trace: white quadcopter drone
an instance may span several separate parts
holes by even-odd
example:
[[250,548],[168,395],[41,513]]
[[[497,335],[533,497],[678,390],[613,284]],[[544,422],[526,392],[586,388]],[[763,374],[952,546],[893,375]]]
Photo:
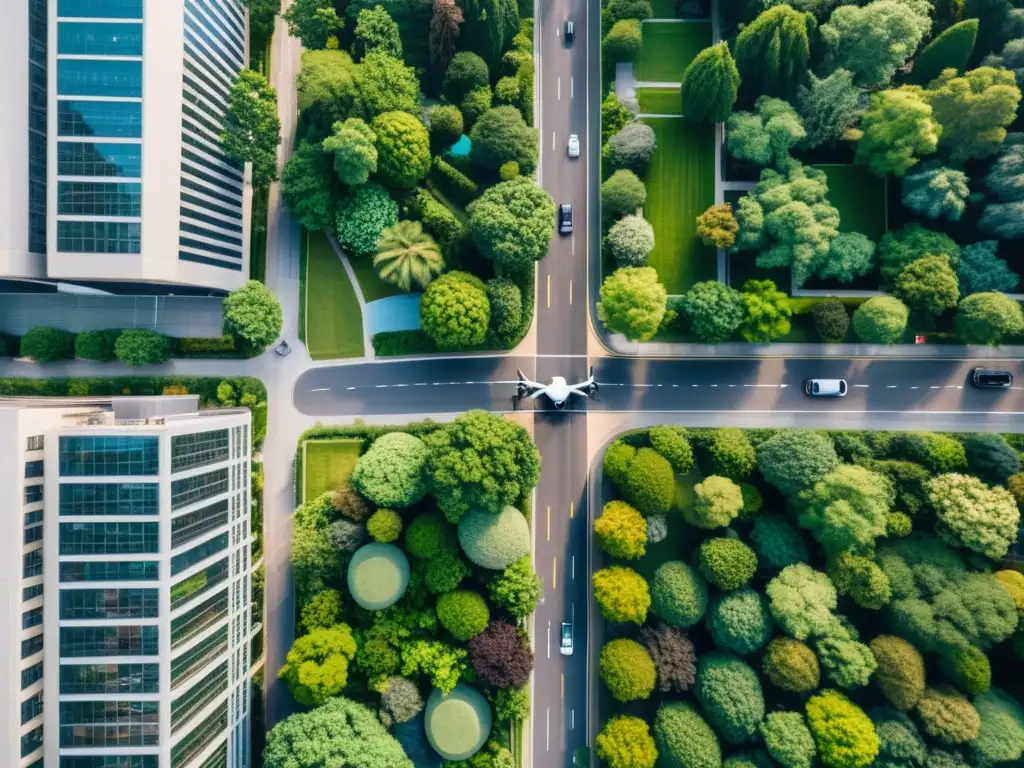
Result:
[[593,376],[593,370],[591,366],[589,378],[585,381],[574,385],[568,385],[564,377],[554,375],[547,386],[527,379],[521,370],[517,370],[518,377],[517,392],[517,400],[527,397],[533,401],[543,395],[547,396],[556,409],[560,410],[564,408],[567,401],[572,394],[588,397],[597,395],[599,388]]

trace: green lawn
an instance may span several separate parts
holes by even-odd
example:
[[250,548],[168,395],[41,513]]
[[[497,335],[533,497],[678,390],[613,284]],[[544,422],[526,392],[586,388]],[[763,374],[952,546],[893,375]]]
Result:
[[304,443],[303,478],[303,500],[313,499],[327,491],[336,489],[347,483],[354,469],[356,462],[362,451],[362,440],[352,438],[331,440],[309,440]]
[[886,202],[887,198],[886,179],[875,176],[864,165],[822,165],[813,167],[823,170],[828,178],[829,200],[840,212],[840,232],[860,232],[877,243],[887,230]]
[[674,19],[678,18],[676,0],[652,0],[653,19]]
[[355,291],[342,264],[323,232],[308,232],[306,296],[305,316],[307,349],[314,360],[364,356],[362,321],[362,315]]
[[349,258],[364,298],[367,303],[403,293],[400,289],[380,279],[376,269],[372,263],[372,257],[365,259]]
[[642,28],[643,45],[636,73],[636,79],[641,80],[680,83],[684,70],[692,60],[702,49],[711,45],[712,39],[712,31],[710,22],[696,22],[692,23],[643,23]]
[[717,266],[715,249],[703,245],[696,235],[696,217],[714,202],[714,130],[708,125],[695,125],[678,118],[644,118],[657,134],[657,148],[646,175],[647,197],[643,215],[653,225],[655,233],[655,247],[648,260],[648,265],[654,267],[669,294],[682,294],[696,282],[717,279]]
[[636,91],[641,113],[653,114],[681,114],[680,88],[641,88]]

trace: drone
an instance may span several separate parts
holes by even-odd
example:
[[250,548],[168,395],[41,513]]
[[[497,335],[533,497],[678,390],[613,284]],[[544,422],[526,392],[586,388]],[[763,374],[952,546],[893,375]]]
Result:
[[568,385],[565,378],[560,376],[554,376],[547,386],[527,379],[521,370],[516,369],[518,376],[516,402],[527,396],[533,401],[543,395],[547,396],[557,410],[563,409],[570,395],[574,394],[586,397],[596,396],[600,388],[594,378],[593,369],[591,366],[589,378],[585,381],[574,385]]

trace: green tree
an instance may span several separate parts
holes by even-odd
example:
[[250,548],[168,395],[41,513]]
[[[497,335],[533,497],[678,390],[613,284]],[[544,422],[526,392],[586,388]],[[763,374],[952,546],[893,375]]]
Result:
[[905,304],[897,298],[886,296],[868,298],[853,314],[852,322],[854,331],[859,339],[867,343],[880,344],[891,344],[897,342],[902,336],[906,328],[909,312]]
[[375,183],[368,183],[353,189],[339,204],[336,214],[336,232],[339,244],[342,248],[356,258],[368,258],[375,252],[378,239],[385,229],[396,224],[398,220],[398,206],[383,187]]
[[665,319],[667,296],[664,286],[659,283],[656,271],[649,267],[624,267],[617,270],[606,278],[600,289],[600,300],[597,304],[598,317],[610,331],[623,334],[630,340],[646,341],[653,337]]
[[959,289],[956,275],[950,266],[948,256],[927,256],[913,262],[902,271],[896,283],[895,294],[910,307],[930,314],[937,315],[956,306],[959,296]]
[[853,85],[853,74],[845,69],[837,69],[825,78],[817,78],[812,71],[808,73],[808,83],[799,87],[797,95],[797,109],[806,134],[802,146],[813,148],[827,143],[833,145],[855,126],[863,111],[862,100],[862,91]]
[[529,268],[546,254],[554,229],[555,205],[550,195],[527,178],[522,177],[501,183],[489,188],[469,206],[469,231],[482,255],[492,260],[503,273],[517,273]]
[[655,247],[653,226],[639,215],[627,215],[617,221],[610,229],[605,239],[606,245],[620,267],[641,267],[645,265],[649,254]]
[[921,85],[926,85],[937,77],[947,68],[953,68],[958,73],[962,73],[966,70],[973,51],[978,31],[978,19],[970,18],[954,24],[932,39],[930,43],[922,49],[915,59],[912,74],[914,82]]
[[902,638],[891,635],[878,635],[871,641],[870,648],[875,658],[877,666],[874,683],[886,699],[899,710],[904,711],[912,709],[925,692],[925,670],[924,661],[919,651],[910,643]]
[[683,508],[684,519],[693,526],[705,529],[711,529],[728,526],[733,519],[738,516],[743,506],[742,494],[738,486],[729,478],[711,475],[694,486],[694,501]]
[[465,642],[479,634],[486,628],[490,618],[490,613],[484,598],[475,592],[467,590],[455,590],[441,595],[437,602],[437,613],[440,624],[457,640]]
[[595,744],[597,755],[611,768],[653,768],[658,755],[653,738],[650,734],[648,724],[639,718],[627,715],[618,715],[609,719],[597,736]]
[[489,86],[482,86],[472,89],[461,102],[460,107],[464,117],[466,130],[470,131],[478,119],[492,107],[493,99],[493,94]]
[[679,304],[679,311],[689,324],[691,329],[698,341],[709,344],[716,344],[730,339],[743,322],[746,309],[742,293],[716,280],[697,283],[688,290]]
[[700,571],[708,581],[724,591],[733,591],[748,584],[755,574],[758,562],[757,557],[751,548],[737,539],[722,537],[706,539],[700,546],[698,562]]
[[812,768],[817,754],[813,738],[800,712],[781,712],[769,713],[760,727],[760,732],[770,755],[774,760],[785,768]]
[[249,10],[249,23],[252,36],[257,39],[269,40],[274,28],[275,19],[280,9],[280,3],[276,0],[242,0],[242,4]]
[[292,216],[306,229],[315,231],[333,227],[335,201],[341,194],[336,174],[332,170],[331,156],[322,150],[320,145],[302,140],[283,169],[281,176],[281,194]]
[[421,114],[418,102],[419,82],[415,70],[398,59],[378,51],[371,51],[355,68],[354,80],[357,87],[354,108],[358,116],[369,122],[383,113],[394,111],[406,112],[415,115]]
[[667,459],[652,448],[641,447],[629,456],[626,468],[622,476],[614,475],[613,479],[619,486],[627,500],[643,514],[648,516],[665,514],[671,505],[675,486],[673,468]]
[[594,531],[603,550],[613,557],[629,560],[639,559],[645,554],[647,541],[647,522],[640,512],[625,502],[614,500],[605,504],[601,514],[594,522]]
[[832,440],[826,435],[816,430],[794,429],[784,429],[777,432],[757,447],[757,458],[758,466],[767,482],[779,489],[785,496],[792,496],[799,492],[812,487],[837,467],[839,462]]
[[374,712],[363,705],[342,697],[333,697],[322,706],[311,711],[292,715],[277,723],[269,733],[263,759],[266,768],[316,768],[328,764],[357,764],[364,768],[412,768],[413,764],[406,756],[399,742],[388,733]]
[[380,178],[388,186],[400,188],[411,188],[424,178],[430,168],[431,158],[428,133],[421,120],[406,112],[392,111],[378,115],[372,122],[372,130],[376,137],[377,171]]
[[353,116],[357,88],[355,80],[356,67],[348,54],[337,50],[308,50],[302,54],[300,72],[296,79],[297,99],[299,111],[308,127],[305,138],[309,141],[318,143],[330,133],[333,124]]
[[[923,92],[918,87],[902,86],[900,88],[873,93],[861,123],[862,136],[858,141],[855,162],[865,164],[878,176],[892,175],[902,176],[924,156],[936,152],[942,128],[933,116],[933,110]],[[876,0],[876,2],[888,2],[891,0]]]
[[766,678],[776,687],[783,691],[798,693],[804,693],[817,689],[820,683],[820,667],[816,656],[809,646],[801,642],[785,636],[778,636],[769,642],[762,660],[762,670]]
[[759,724],[764,719],[765,707],[762,689],[756,672],[742,660],[729,653],[712,652],[701,656],[694,694],[709,722],[724,741],[730,744],[739,745],[754,738]]
[[808,31],[812,18],[807,14],[801,13],[786,5],[777,5],[764,11],[741,31],[736,40],[734,53],[741,80],[741,91],[743,99],[748,102],[761,95],[776,96],[784,98],[795,93],[801,79],[807,70],[810,58]]
[[[164,363],[171,357],[173,350],[170,338],[162,334],[153,331],[142,329],[126,329],[118,336],[114,346],[115,357],[121,362],[133,367]],[[228,321],[228,307],[226,298],[225,303],[225,325]],[[260,350],[266,345],[255,345]],[[255,283],[263,287],[262,283]],[[279,333],[280,326],[276,328]]]
[[1024,235],[1024,171],[1024,134],[1009,134],[985,177],[985,183],[996,199],[987,203],[979,224],[979,229],[983,232],[1004,240],[1021,239]]
[[737,159],[758,166],[774,165],[778,168],[784,168],[790,160],[789,151],[807,136],[798,115],[791,105],[781,99],[761,97],[756,102],[756,114],[745,112],[734,113],[728,118],[727,131],[727,147],[730,154]]
[[279,673],[279,677],[283,679],[297,701],[308,707],[322,706],[328,699],[339,695],[347,687],[349,662],[355,657],[357,645],[349,626],[343,623],[330,628],[316,630],[295,640]]
[[745,317],[739,327],[739,332],[747,342],[764,343],[786,336],[791,330],[790,318],[793,314],[789,298],[784,292],[778,290],[773,281],[749,279],[744,283],[742,296],[745,307]]
[[601,104],[602,146],[606,143],[611,137],[633,119],[633,114],[624,106],[620,102],[612,89]]
[[657,140],[653,128],[641,121],[632,121],[625,124],[622,128],[609,138],[602,151],[602,156],[607,159],[610,169],[628,168],[639,174],[644,173],[657,147]]
[[375,145],[376,136],[371,128],[360,118],[351,118],[334,124],[332,135],[325,139],[322,144],[323,150],[333,155],[335,171],[342,182],[348,186],[357,186],[367,182],[371,173],[375,173],[377,169],[378,153]]
[[878,736],[871,721],[863,711],[842,694],[834,690],[829,689],[809,699],[806,705],[806,713],[808,726],[814,738],[819,758],[827,768],[865,768],[873,762],[879,751]]
[[695,122],[724,122],[729,116],[737,97],[740,81],[739,71],[726,43],[720,42],[701,51],[689,64],[683,74],[681,87],[682,111],[685,117]]
[[478,54],[468,51],[461,51],[454,55],[447,67],[441,92],[453,103],[461,103],[469,93],[475,89],[489,86],[490,78],[487,64]]
[[615,23],[624,19],[633,19],[641,22],[653,17],[653,10],[649,0],[609,0],[601,12],[601,34],[605,36]]
[[400,671],[403,676],[424,675],[433,686],[438,688],[444,693],[450,693],[458,683],[466,668],[467,650],[456,647],[442,641],[418,638],[405,645],[401,652],[402,665]]
[[722,249],[728,249],[734,246],[739,227],[733,214],[731,202],[717,205],[712,205],[696,218],[697,234],[705,245]]
[[964,0],[962,18],[978,18],[979,28],[974,54],[976,58],[999,49],[1011,38],[1019,23],[1014,5],[1007,0]]
[[432,10],[428,40],[430,61],[435,77],[439,80],[446,71],[455,53],[460,35],[460,27],[464,20],[462,9],[452,0],[434,0]]
[[601,652],[599,662],[600,675],[613,697],[621,702],[647,699],[653,691],[656,679],[656,670],[652,659],[643,646],[631,639],[621,638],[606,643]]
[[970,294],[961,302],[956,313],[956,329],[958,335],[964,343],[998,345],[1007,337],[1024,333],[1024,319],[1019,302],[1013,300],[1004,294],[992,292]]
[[74,357],[99,362],[109,362],[116,359],[115,350],[116,340],[122,331],[116,330],[89,330],[78,333],[74,340]]
[[875,0],[864,6],[840,6],[832,14],[828,22],[820,27],[821,38],[827,50],[827,62],[833,68],[842,68],[851,72],[857,85],[877,86],[886,84],[897,70],[915,53],[921,41],[931,28],[931,21],[923,9],[894,0]]
[[[436,154],[447,150],[462,136],[464,129],[464,121],[462,113],[456,105],[439,105],[432,108],[429,113],[429,130],[432,148]],[[445,3],[451,0],[440,0]]]
[[693,468],[694,458],[692,449],[687,439],[687,434],[685,428],[666,426],[657,426],[650,429],[648,435],[653,449],[668,461],[673,471],[680,474],[686,474]]
[[911,224],[900,229],[886,234],[880,244],[880,258],[883,281],[886,286],[893,287],[905,267],[922,257],[939,255],[948,257],[951,266],[958,267],[960,257],[960,247],[947,235],[926,229],[917,224]]
[[617,623],[630,623],[643,624],[651,605],[651,595],[646,581],[634,569],[618,566],[611,566],[594,572],[592,579],[594,597],[605,619]]
[[875,540],[886,534],[886,517],[894,501],[894,493],[886,478],[860,466],[842,465],[799,494],[797,503],[800,510],[798,521],[800,526],[808,530],[829,554],[838,554],[845,551],[863,551],[871,547]]
[[241,163],[251,163],[252,185],[257,188],[264,188],[277,178],[276,161],[277,146],[280,142],[280,122],[277,110],[277,94],[263,75],[250,69],[244,69],[239,72],[228,95],[228,107],[224,114],[219,142],[226,155]]
[[770,608],[773,616],[783,631],[797,640],[805,640],[826,635],[835,631],[837,620],[833,613],[837,605],[838,597],[834,586],[827,575],[813,569],[803,561],[786,567],[768,583],[765,591],[770,601]]
[[511,106],[501,106],[490,109],[483,113],[473,126],[470,136],[472,142],[471,151],[471,158],[475,164],[486,170],[496,171],[506,162],[514,161],[518,163],[522,173],[531,175],[536,167],[539,148],[539,140],[537,131],[526,124],[519,110]]
[[[940,668],[944,676],[966,695],[978,696],[991,688],[991,665],[985,653],[972,646],[960,646],[940,656]],[[1024,579],[1022,575],[1015,571],[1000,571],[993,575],[1005,585],[999,574],[1013,574],[1019,579]]]
[[982,62],[982,66],[1008,69],[1014,72],[1019,87],[1024,87],[1024,37],[1019,37],[1006,43],[1000,53],[987,55]]
[[234,336],[242,345],[255,350],[263,350],[273,342],[280,334],[283,320],[281,306],[272,292],[261,282],[250,280],[243,286],[230,293],[223,303],[225,333]]
[[966,296],[977,292],[1013,292],[1020,282],[1020,277],[1009,269],[1007,262],[996,255],[999,243],[993,239],[965,246],[962,250],[957,273],[962,295]]
[[522,102],[522,96],[521,87],[519,81],[513,76],[507,76],[502,78],[495,84],[494,93],[494,100],[499,105],[512,106],[521,110]]
[[704,720],[692,704],[680,701],[665,701],[658,708],[653,728],[660,761],[664,762],[665,768],[722,768],[721,749],[714,731]]
[[419,502],[427,492],[424,470],[428,456],[428,449],[421,439],[413,435],[400,432],[394,432],[383,435],[375,441],[358,460],[351,476],[352,485],[360,494],[378,507],[395,508],[404,508]]
[[627,215],[634,214],[646,203],[646,187],[633,171],[622,169],[614,172],[601,186],[601,212],[605,219],[611,221]]
[[508,49],[513,38],[519,30],[519,15],[516,0],[463,0],[460,4],[464,12],[465,20],[462,29],[462,39],[467,41],[469,48],[483,57],[492,71],[497,72],[500,67],[503,52]]
[[850,324],[850,319],[846,309],[842,302],[834,298],[828,298],[814,305],[811,314],[815,332],[824,343],[839,343],[845,340]]
[[333,589],[327,589],[315,595],[301,607],[299,625],[303,634],[308,634],[317,630],[330,628],[340,623],[343,610],[343,603],[341,593]]
[[917,704],[916,712],[923,731],[928,737],[942,744],[964,744],[973,740],[979,735],[980,719],[978,712],[968,699],[950,685],[935,685],[927,688]]
[[396,286],[404,291],[411,291],[414,285],[425,289],[444,268],[444,260],[435,240],[423,231],[421,222],[402,220],[382,231],[377,243],[373,262],[382,280]]
[[642,47],[642,38],[640,22],[633,19],[625,19],[615,23],[604,37],[602,44],[603,58],[610,63],[631,62],[637,60]]
[[945,218],[950,221],[958,221],[966,209],[968,198],[970,194],[967,175],[963,171],[942,166],[938,161],[929,161],[922,164],[901,179],[901,200],[904,206],[931,219]]
[[338,35],[343,28],[343,20],[339,18],[330,0],[295,0],[281,16],[288,24],[289,34],[300,39],[304,48],[308,50],[322,49],[327,47],[329,39]]
[[402,519],[398,512],[385,508],[380,508],[373,513],[367,521],[367,532],[374,541],[385,543],[390,543],[397,540],[401,533],[402,527]]
[[424,293],[420,305],[420,319],[423,330],[433,339],[440,349],[462,349],[480,344],[485,340],[490,318],[490,308],[482,280],[468,273],[452,271],[431,282]]
[[486,289],[491,308],[491,330],[501,339],[515,339],[518,335],[523,324],[523,308],[522,291],[516,283],[507,278],[494,278],[486,282]]
[[980,727],[972,751],[977,760],[990,764],[1013,760],[1019,760],[1024,752],[1024,707],[1013,697],[998,688],[993,687],[975,699],[974,704],[980,719]]
[[371,51],[379,51],[397,59],[402,59],[403,53],[398,25],[382,5],[377,5],[372,9],[364,8],[359,11],[354,32],[355,41],[354,46],[354,53],[358,58],[362,58]]
[[309,600],[313,595],[324,590],[329,584],[338,579],[342,571],[341,554],[329,537],[328,526],[334,514],[329,494],[324,494],[300,505],[295,511],[293,521],[293,532],[290,559],[295,575],[296,593],[301,603]]
[[925,95],[932,109],[934,119],[941,125],[940,147],[954,164],[960,164],[969,159],[985,158],[995,153],[1006,136],[1006,129],[1015,119],[1021,94],[1011,71],[981,66],[959,77],[954,69],[945,69],[931,84]]
[[[827,573],[841,596],[850,596],[859,606],[873,610],[880,610],[892,600],[891,583],[886,575],[871,557],[844,552],[830,561]],[[891,532],[888,524],[887,520],[887,532]]]
[[1002,558],[1016,539],[1020,522],[1020,512],[1012,495],[1004,488],[997,486],[990,488],[975,477],[957,474],[945,474],[935,478],[929,483],[929,500],[936,511],[937,521],[936,531],[950,543],[975,551],[994,560]]
[[876,248],[874,243],[864,235],[856,232],[840,232],[831,242],[827,259],[822,262],[816,273],[821,279],[834,279],[844,283],[850,282],[860,276],[870,273],[875,265],[874,257]]
[[533,612],[540,598],[541,592],[540,580],[532,567],[529,555],[510,565],[492,579],[489,585],[489,594],[492,601],[510,614],[513,618],[522,619]]

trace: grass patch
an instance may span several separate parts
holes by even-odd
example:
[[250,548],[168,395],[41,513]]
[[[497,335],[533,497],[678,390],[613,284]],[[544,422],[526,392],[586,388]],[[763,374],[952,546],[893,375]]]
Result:
[[875,176],[863,165],[819,165],[814,167],[824,171],[827,177],[829,190],[828,199],[840,212],[840,232],[861,232],[877,243],[887,231],[887,216],[886,212],[887,200],[886,179]]
[[646,23],[642,25],[643,44],[637,69],[637,79],[641,80],[676,83],[681,82],[684,70],[697,54],[712,43],[712,31],[710,23],[697,22],[693,23]]
[[655,233],[655,247],[648,260],[648,265],[654,267],[669,294],[682,294],[696,282],[717,279],[717,266],[715,250],[703,244],[696,234],[696,217],[714,202],[714,137],[712,127],[705,125],[694,125],[681,119],[667,118],[646,118],[645,122],[655,130],[658,146],[646,175],[648,194],[643,216],[653,225]]
[[350,257],[350,263],[354,271],[364,299],[368,303],[380,299],[404,293],[399,288],[384,281],[380,278],[376,269],[372,263],[372,257],[365,259],[354,258]]
[[299,284],[298,334],[301,341],[305,344],[306,338],[306,289],[308,269],[308,248],[309,232],[303,228],[300,235],[299,254]]
[[658,19],[674,19],[678,18],[677,7],[676,0],[652,0],[652,4],[653,18]]
[[636,90],[641,113],[653,114],[681,114],[681,97],[679,88],[641,88]]
[[364,356],[362,321],[362,315],[355,291],[341,262],[323,232],[310,232],[307,250],[307,347],[313,360],[353,357]]
[[335,489],[347,483],[362,451],[363,441],[358,438],[327,440],[309,440],[304,445],[304,459],[303,500],[313,499],[327,491]]

